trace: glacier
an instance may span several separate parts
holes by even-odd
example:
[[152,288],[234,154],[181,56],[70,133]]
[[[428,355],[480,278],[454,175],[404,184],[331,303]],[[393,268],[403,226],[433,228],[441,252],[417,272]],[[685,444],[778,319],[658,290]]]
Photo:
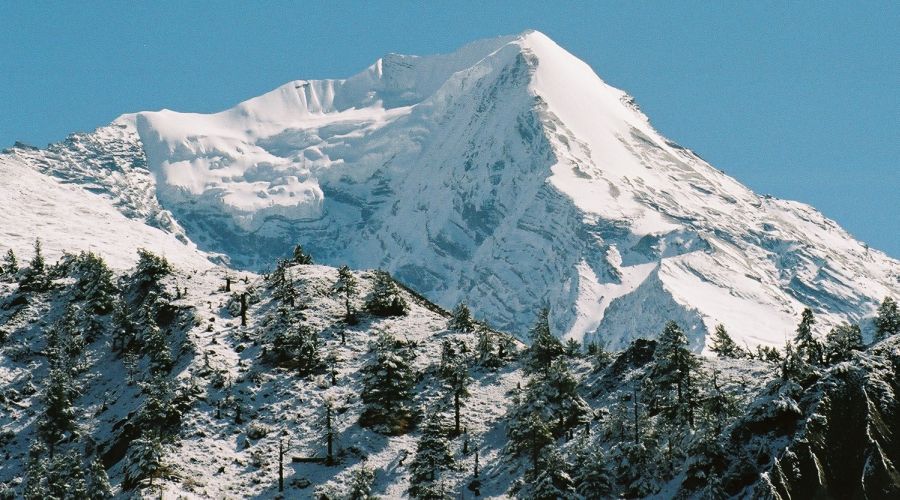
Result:
[[[867,325],[877,303],[886,295],[900,295],[900,262],[858,241],[810,206],[756,194],[694,154],[660,135],[628,94],[605,84],[592,68],[537,31],[475,42],[453,53],[426,57],[390,54],[348,79],[292,82],[217,114],[164,111],[130,113],[90,134],[77,134],[44,150],[16,145],[0,156],[5,178],[23,170],[45,183],[88,191],[80,202],[118,215],[85,215],[147,226],[155,239],[163,232],[169,251],[259,272],[299,242],[322,264],[384,269],[443,307],[463,301],[494,326],[524,335],[538,308],[547,305],[557,335],[621,348],[637,337],[655,337],[668,319],[682,323],[697,351],[705,350],[707,332],[722,323],[740,344],[783,347],[804,307],[813,308],[822,329],[847,320]],[[24,201],[5,217],[1,244],[24,250],[35,235],[63,245],[60,235],[75,228],[21,230],[32,204]],[[4,201],[18,189],[14,183],[0,186]]]

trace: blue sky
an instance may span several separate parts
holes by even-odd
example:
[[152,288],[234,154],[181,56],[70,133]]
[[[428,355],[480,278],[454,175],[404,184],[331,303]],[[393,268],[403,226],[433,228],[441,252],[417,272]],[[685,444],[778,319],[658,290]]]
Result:
[[19,140],[42,146],[71,132],[90,130],[125,112],[163,108],[201,112],[218,111],[291,80],[350,76],[387,52],[421,54],[445,52],[474,39],[538,29],[587,62],[608,82],[631,93],[663,134],[688,147],[758,192],[811,203],[863,240],[900,258],[900,6],[899,2],[558,2],[528,1],[516,3],[486,2],[65,2],[4,2],[0,10],[0,148]]

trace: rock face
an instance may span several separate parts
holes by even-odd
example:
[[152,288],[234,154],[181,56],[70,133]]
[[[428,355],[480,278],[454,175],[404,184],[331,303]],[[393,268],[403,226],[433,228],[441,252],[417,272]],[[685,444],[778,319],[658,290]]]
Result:
[[635,337],[655,336],[669,318],[682,322],[696,350],[704,349],[706,333],[722,322],[739,343],[782,346],[803,307],[813,308],[824,327],[844,320],[863,321],[885,295],[900,293],[900,263],[859,242],[807,205],[759,196],[683,148],[658,135],[628,95],[605,84],[592,69],[539,32],[475,42],[452,54],[426,57],[387,55],[361,73],[345,80],[295,81],[220,113],[205,115],[162,111],[123,116],[112,125],[41,152],[21,147],[10,150],[4,161],[23,163],[105,195],[126,214],[167,230],[211,255],[223,254],[235,266],[259,271],[300,241],[319,262],[362,268],[382,267],[445,308],[466,300],[477,315],[499,327],[524,334],[540,304],[549,304],[556,333],[622,347]]
[[776,382],[770,385],[768,395],[763,394],[751,405],[746,416],[733,427],[728,447],[730,451],[728,464],[722,472],[723,484],[727,493],[734,495],[742,491],[753,491],[752,497],[763,498],[896,498],[900,493],[900,475],[897,468],[900,463],[900,408],[897,397],[900,386],[900,338],[894,337],[863,353],[855,353],[851,360],[832,367],[819,379],[805,388],[793,382]]

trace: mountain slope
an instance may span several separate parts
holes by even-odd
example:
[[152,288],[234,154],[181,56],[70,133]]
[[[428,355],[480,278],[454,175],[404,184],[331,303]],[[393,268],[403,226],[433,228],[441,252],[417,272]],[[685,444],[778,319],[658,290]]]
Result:
[[[541,303],[549,304],[556,333],[622,347],[635,337],[654,336],[670,318],[685,324],[695,349],[702,349],[714,324],[724,323],[740,343],[782,346],[803,307],[812,307],[825,327],[846,320],[863,321],[882,297],[900,291],[900,263],[860,243],[809,206],[758,195],[656,132],[628,95],[605,84],[590,68],[539,32],[476,42],[452,54],[426,57],[388,55],[349,80],[295,81],[220,113],[206,115],[160,111],[125,116],[115,123],[122,137],[108,144],[95,144],[94,156],[130,144],[134,176],[147,179],[147,201],[124,197],[118,180],[100,187],[127,215],[145,220],[173,215],[170,231],[197,244],[205,252],[225,254],[236,267],[260,270],[299,241],[321,262],[362,268],[381,267],[446,308],[465,299],[479,315],[502,328],[523,333]],[[50,159],[46,168],[69,175],[70,164]],[[20,161],[33,153],[13,148],[7,161]],[[94,184],[94,174],[82,173],[82,182]]]

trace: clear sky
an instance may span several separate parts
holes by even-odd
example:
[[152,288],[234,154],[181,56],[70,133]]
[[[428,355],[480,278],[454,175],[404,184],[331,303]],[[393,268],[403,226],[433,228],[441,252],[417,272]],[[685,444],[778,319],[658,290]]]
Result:
[[518,2],[336,2],[57,2],[0,0],[0,148],[19,140],[42,146],[71,132],[92,130],[125,112],[165,108],[201,112],[218,111],[293,79],[338,78],[357,73],[385,53],[429,54],[449,51],[471,40],[538,29],[590,64],[607,82],[632,94],[658,129],[760,193],[808,202],[836,220],[855,236],[900,258],[900,2],[548,2],[540,0]]

